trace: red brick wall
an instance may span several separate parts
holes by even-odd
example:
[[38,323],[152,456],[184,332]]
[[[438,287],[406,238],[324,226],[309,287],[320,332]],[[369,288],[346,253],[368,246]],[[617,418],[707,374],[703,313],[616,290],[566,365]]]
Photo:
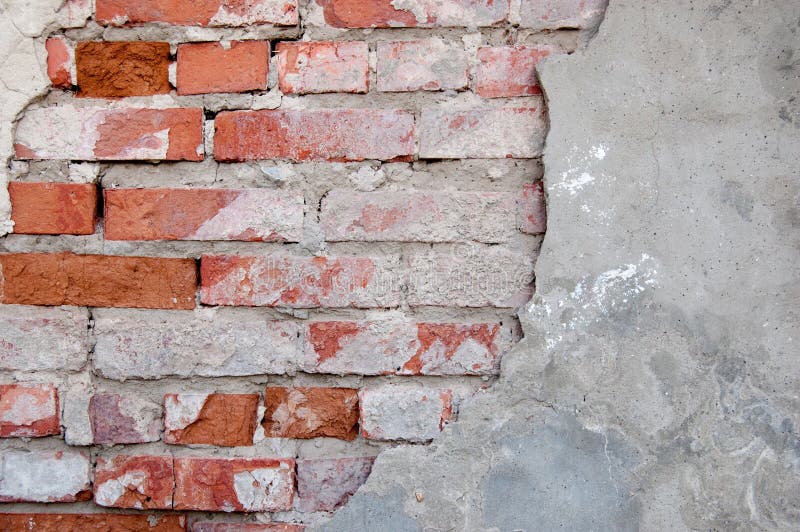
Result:
[[[521,337],[515,312],[533,293],[533,267],[546,225],[540,158],[547,126],[545,103],[535,73],[539,60],[575,49],[579,30],[592,24],[602,7],[602,1],[528,0],[513,4],[495,0],[413,1],[413,9],[398,9],[388,0],[258,0],[250,3],[216,0],[96,0],[96,14],[84,28],[57,31],[40,41],[53,90],[26,110],[16,125],[10,192],[14,233],[0,240],[0,501],[10,513],[62,502],[58,515],[0,515],[0,529],[231,530],[219,522],[243,522],[247,513],[268,512],[286,524],[254,525],[246,530],[296,530],[340,506],[366,480],[375,456],[386,446],[429,442],[457,415],[459,402],[493,381],[503,356]],[[127,513],[81,516],[92,506],[125,509]]]

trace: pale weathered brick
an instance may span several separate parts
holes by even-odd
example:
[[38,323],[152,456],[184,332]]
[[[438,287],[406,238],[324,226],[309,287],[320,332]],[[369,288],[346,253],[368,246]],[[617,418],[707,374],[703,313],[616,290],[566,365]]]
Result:
[[364,241],[449,242],[471,240],[488,243],[499,243],[507,241],[516,231],[514,224],[516,204],[514,194],[499,192],[413,191],[369,192],[355,192],[336,188],[323,199],[320,222],[327,241]]
[[379,42],[377,48],[377,86],[379,91],[390,92],[457,90],[466,88],[469,81],[469,66],[466,53],[462,45],[456,45],[437,38],[420,40],[391,42]]
[[374,457],[355,457],[351,458],[305,460],[297,460],[297,492],[294,503],[295,509],[301,512],[311,512],[320,511],[331,512],[346,503],[349,498],[367,479],[371,471]]
[[524,185],[522,195],[519,201],[518,206],[519,229],[524,233],[535,234],[545,233],[547,224],[546,207],[542,180],[537,182]]
[[164,399],[165,414],[164,418],[165,426],[164,441],[169,444],[204,444],[220,446],[248,446],[253,444],[253,439],[258,421],[258,408],[261,397],[257,394],[167,394]]
[[98,393],[93,395],[89,401],[88,412],[91,424],[93,443],[103,445],[146,443],[160,440],[162,425],[162,407],[145,398],[135,394]]
[[536,65],[554,51],[551,47],[543,46],[521,46],[512,46],[484,47],[478,50],[477,55],[479,62],[476,74],[476,93],[483,97],[488,98],[527,96],[542,93],[536,75]]
[[263,315],[247,312],[223,312],[210,309],[194,312],[151,312],[95,310],[95,332],[97,343],[94,352],[95,371],[107,378],[115,379],[142,378],[149,379],[170,376],[233,376],[263,374],[282,374],[295,369],[302,349],[298,326],[295,322],[268,321]]
[[42,370],[77,370],[85,365],[90,348],[89,343],[89,317],[86,309],[62,307],[35,307],[16,305],[0,305],[0,369],[7,370],[33,371]]
[[374,375],[396,374],[409,375],[490,375],[498,373],[500,357],[509,350],[519,338],[517,333],[510,328],[499,323],[413,323],[390,320],[373,320],[364,322],[341,321],[321,321],[308,323],[307,346],[303,371],[311,373]]
[[495,25],[505,20],[508,15],[509,3],[504,0],[409,0],[401,2],[394,0],[318,0],[309,4],[311,8],[322,12],[319,16],[323,18],[326,24],[337,28],[404,27],[478,27]]
[[518,19],[520,26],[524,28],[530,28],[538,30],[568,28],[580,29],[594,27],[602,17],[609,0],[520,0]]
[[248,523],[200,522],[195,522],[192,526],[191,532],[304,532],[305,526],[300,524],[282,523]]
[[16,513],[14,514],[0,514],[0,523],[6,526],[8,531],[45,532],[79,532],[83,531],[146,532],[186,532],[186,517],[180,514],[160,515],[141,513],[133,515],[129,514],[75,513],[62,514],[50,513],[44,514]]
[[7,450],[0,452],[0,502],[71,502],[91,499],[90,478],[90,463],[86,454],[75,451],[43,451],[35,452]]
[[225,459],[221,458],[176,458],[174,462],[175,478],[174,508],[178,510],[193,510],[227,512],[265,512],[291,510],[294,491],[294,459],[244,458]]
[[400,440],[416,442],[423,442],[436,438],[452,414],[452,392],[447,389],[429,389],[408,385],[383,385],[378,387],[362,389],[359,394],[362,436],[369,439],[384,440]]
[[304,198],[302,192],[265,189],[109,189],[104,192],[105,205],[104,234],[108,240],[226,240],[296,242],[302,238],[303,232]]
[[156,22],[179,25],[206,26],[247,26],[257,24],[294,25],[298,23],[297,0],[250,0],[246,2],[225,0],[137,0],[133,2],[126,0],[96,0],[96,18],[99,23],[106,25],[120,25]]
[[58,36],[56,37],[48,38],[45,44],[47,55],[47,73],[53,87],[65,89],[71,88],[76,82],[74,72],[74,48],[62,37]]
[[173,493],[173,460],[171,456],[152,456],[118,455],[111,458],[98,457],[94,473],[94,502],[100,506],[120,508],[147,509],[171,509]]
[[11,384],[9,385],[0,385],[0,438],[17,437],[41,437],[60,434],[59,410],[59,399],[57,389],[51,385],[39,385]]
[[369,88],[369,52],[367,43],[362,41],[298,42],[282,42],[277,45],[278,59],[278,77],[280,90],[286,94],[301,94],[336,92],[366,93]]
[[541,155],[546,129],[546,124],[540,109],[532,107],[524,108],[507,108],[475,109],[464,111],[444,109],[423,109],[419,125],[420,145],[420,158],[450,159],[467,158],[533,158]]

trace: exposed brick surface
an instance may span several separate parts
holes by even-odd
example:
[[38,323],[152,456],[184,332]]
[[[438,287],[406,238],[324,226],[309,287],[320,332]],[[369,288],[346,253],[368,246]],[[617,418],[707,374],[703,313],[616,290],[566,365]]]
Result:
[[328,25],[339,28],[404,27],[490,26],[504,21],[508,14],[509,4],[505,0],[412,0],[400,3],[389,0],[316,0],[317,4],[322,7],[324,19]]
[[471,158],[530,158],[540,156],[546,130],[546,125],[539,108],[507,108],[477,109],[465,111],[433,109],[423,110],[419,124],[420,146],[420,158],[444,158],[448,159]]
[[366,93],[369,87],[369,52],[367,43],[359,41],[317,42],[282,42],[277,45],[278,57],[278,76],[280,90],[286,94],[300,94],[337,92]]
[[303,370],[312,373],[356,374],[371,375],[397,374],[408,375],[490,375],[499,372],[499,357],[509,349],[518,338],[517,334],[498,323],[461,324],[457,323],[414,323],[375,320],[370,322],[332,321],[311,322],[308,326],[307,364]]
[[59,413],[59,401],[57,389],[51,385],[31,385],[14,384],[10,385],[0,385],[0,437],[4,438],[13,437],[40,437],[60,434]]
[[196,274],[194,261],[189,259],[178,259],[92,255],[77,255],[69,253],[45,254],[32,253],[28,254],[0,254],[0,270],[3,276],[0,280],[0,303],[43,305],[69,305],[181,309],[194,308],[195,302]]
[[85,235],[94,233],[94,228],[97,212],[97,187],[92,184],[44,183],[12,182],[8,187],[12,208],[11,218],[14,223],[14,232],[20,234],[62,234]]
[[480,48],[477,53],[479,64],[476,75],[476,92],[481,96],[490,98],[524,96],[542,93],[536,77],[536,65],[554,51],[548,47],[518,46],[503,46],[501,47],[488,47]]
[[5,450],[0,453],[0,502],[71,502],[91,499],[90,480],[90,463],[86,454],[75,451],[17,451]]
[[99,98],[112,98],[170,93],[168,74],[170,47],[167,42],[81,42],[76,45],[75,56],[79,96]]
[[92,429],[93,443],[104,445],[145,443],[159,440],[161,436],[162,422],[162,408],[142,398],[132,394],[99,393],[92,396],[89,402],[88,413]]
[[432,91],[441,90],[455,90],[467,88],[469,80],[469,66],[467,56],[462,45],[449,44],[441,39],[424,39],[424,40],[389,42],[379,42],[377,46],[377,90],[388,92],[402,92],[424,90]]
[[105,191],[105,238],[112,240],[226,240],[295,242],[302,239],[304,207],[303,193],[261,189],[111,189]]
[[435,438],[452,415],[452,391],[445,389],[426,389],[404,385],[384,385],[379,387],[362,389],[359,394],[361,433],[364,438],[382,440],[402,440],[420,442]]
[[215,122],[214,155],[217,160],[225,162],[275,158],[299,161],[312,160],[356,161],[366,159],[390,160],[410,157],[414,152],[414,121],[411,113],[396,110],[360,109],[333,109],[329,110],[277,110],[224,112],[217,115]]
[[19,513],[15,514],[0,514],[0,531],[5,532],[15,532],[19,531],[34,532],[180,532],[186,532],[186,518],[182,515],[157,515],[139,514],[135,515],[117,514],[56,514],[52,513],[44,514]]
[[297,493],[295,499],[295,509],[304,512],[326,511],[331,512],[346,503],[349,498],[367,479],[371,471],[374,457],[358,457],[354,458],[303,460],[297,461]]
[[449,242],[469,240],[488,243],[506,242],[516,231],[514,224],[515,212],[515,199],[512,194],[496,192],[407,191],[358,193],[348,190],[339,189],[329,192],[323,201],[320,220],[327,241],[394,241],[417,242]]
[[602,15],[608,3],[608,0],[520,0],[519,9],[519,19],[521,27],[534,29],[585,28],[595,23]]
[[164,109],[83,107],[79,108],[69,105],[28,110],[16,129],[15,147],[17,157],[21,159],[113,160],[201,160],[203,156],[203,110],[198,108]]
[[259,394],[167,394],[164,399],[165,417],[165,427],[164,442],[171,444],[204,444],[220,446],[245,446],[252,445],[257,423],[258,407],[260,400]]
[[94,500],[97,505],[108,507],[142,509],[171,509],[173,492],[173,460],[171,456],[141,456],[119,455],[109,459],[98,457],[94,473]]
[[53,86],[57,88],[67,89],[71,88],[76,81],[73,77],[72,69],[74,64],[74,51],[63,37],[53,37],[48,39],[45,44],[47,55],[47,70],[48,76]]
[[225,459],[221,458],[175,458],[175,480],[174,508],[180,510],[194,510],[232,512],[259,512],[289,510],[292,505],[294,490],[294,459],[246,458]]
[[519,229],[523,232],[533,234],[537,234],[544,233],[546,229],[546,207],[542,181],[537,181],[536,183],[526,184],[523,188],[523,193],[519,203]]
[[299,524],[279,523],[233,523],[211,522],[195,522],[192,526],[191,532],[304,532],[305,526]]
[[234,41],[225,46],[219,43],[199,43],[185,44],[178,47],[177,60],[177,93],[184,95],[189,94],[241,92],[266,89],[268,72],[270,46],[268,41]]
[[303,387],[298,388],[268,387],[265,392],[265,412],[263,424],[266,436],[305,439],[319,437],[329,437],[350,440],[354,440],[357,434],[358,410],[358,391],[354,389],[321,387],[317,388]]
[[159,22],[180,25],[213,26],[243,26],[257,24],[293,25],[297,23],[297,0],[138,0],[134,2],[127,0],[96,0],[96,18],[100,23],[117,25]]
[[323,307],[359,307],[364,308],[390,306],[399,304],[399,293],[391,287],[391,271],[387,260],[362,257],[340,257],[336,258],[211,256],[202,256],[201,265],[201,302],[212,305],[277,306],[296,308]]

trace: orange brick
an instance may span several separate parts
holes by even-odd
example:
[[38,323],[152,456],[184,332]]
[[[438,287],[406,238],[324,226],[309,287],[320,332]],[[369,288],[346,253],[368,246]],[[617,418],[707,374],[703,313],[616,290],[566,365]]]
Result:
[[358,434],[358,390],[345,388],[298,388],[268,387],[265,393],[265,416],[262,423],[267,437],[277,437],[307,439],[319,437],[330,437],[353,441]]
[[171,456],[138,456],[118,455],[112,459],[98,458],[94,473],[94,500],[96,504],[107,507],[143,509],[171,509],[173,493],[173,461]]
[[73,77],[71,72],[73,61],[72,52],[64,37],[54,37],[47,39],[45,45],[47,56],[47,72],[53,86],[57,88],[69,89],[74,83]]
[[165,42],[82,42],[77,44],[75,54],[79,96],[101,98],[117,98],[133,96],[141,96],[170,93],[170,87],[168,71],[170,60],[170,44]]
[[259,394],[166,394],[165,399],[165,427],[164,442],[170,444],[206,444],[220,446],[252,446],[257,423],[258,406],[260,401]]
[[35,183],[11,182],[8,188],[12,206],[11,218],[14,223],[14,233],[23,234],[60,234],[83,235],[93,234],[96,219],[97,199],[97,187],[91,184]]
[[269,57],[269,41],[238,41],[231,43],[227,49],[219,43],[199,43],[185,44],[178,47],[177,62],[177,91],[181,95],[208,93],[242,92],[267,89]]

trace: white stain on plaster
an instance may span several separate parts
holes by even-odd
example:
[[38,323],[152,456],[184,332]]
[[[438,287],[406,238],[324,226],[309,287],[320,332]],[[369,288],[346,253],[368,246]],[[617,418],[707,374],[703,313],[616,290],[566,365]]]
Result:
[[[602,179],[606,178],[605,174],[595,172],[592,168],[597,161],[602,161],[607,155],[607,148],[601,144],[593,146],[588,149],[588,153],[574,145],[572,149],[573,154],[567,157],[567,163],[570,168],[561,174],[561,181],[553,185],[553,191],[557,193],[563,191],[574,197],[581,191],[588,186],[594,184],[598,181],[598,177]],[[584,205],[581,210],[588,213],[591,212],[588,206]]]

